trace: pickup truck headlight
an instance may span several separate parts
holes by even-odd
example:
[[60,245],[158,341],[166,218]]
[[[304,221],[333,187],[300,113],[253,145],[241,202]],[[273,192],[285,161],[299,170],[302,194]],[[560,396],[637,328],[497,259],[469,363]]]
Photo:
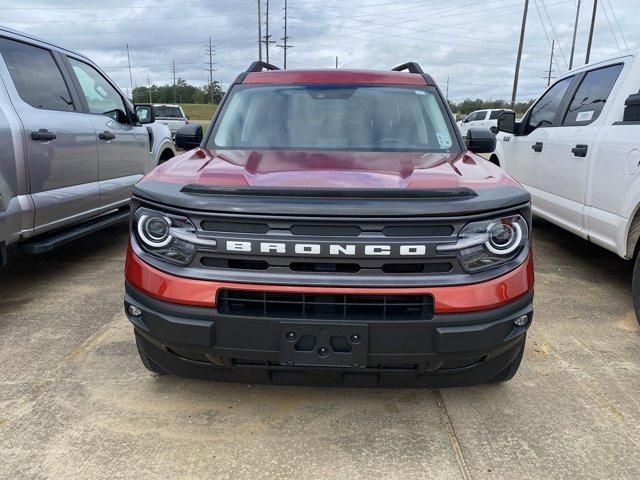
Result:
[[469,223],[462,229],[455,244],[444,244],[437,247],[438,253],[445,253],[456,252],[461,264],[465,271],[472,273],[499,266],[512,260],[529,248],[529,231],[527,223],[521,215],[513,215],[500,218],[483,221]]
[[165,213],[145,208],[140,208],[135,213],[133,220],[133,231],[142,248],[151,255],[178,265],[186,265],[191,262],[199,246],[215,248],[217,242],[213,239],[205,239],[197,236],[195,227],[188,218],[172,214]]

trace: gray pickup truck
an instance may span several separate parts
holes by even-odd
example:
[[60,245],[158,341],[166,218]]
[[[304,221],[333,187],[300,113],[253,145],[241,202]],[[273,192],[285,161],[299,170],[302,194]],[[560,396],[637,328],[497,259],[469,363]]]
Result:
[[41,253],[127,218],[132,186],[158,163],[174,155],[175,151],[168,131],[164,125],[153,124],[155,116],[151,105],[133,106],[116,86],[92,61],[80,54],[51,44],[43,40],[8,29],[0,28],[0,265],[7,262],[7,245],[18,243],[26,253]]

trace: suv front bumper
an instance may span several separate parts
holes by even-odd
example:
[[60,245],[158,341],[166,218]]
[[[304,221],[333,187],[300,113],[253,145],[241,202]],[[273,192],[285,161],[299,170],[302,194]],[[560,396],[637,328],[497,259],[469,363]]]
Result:
[[[150,287],[157,272],[130,252],[128,259],[125,310],[129,319],[134,326],[139,346],[152,361],[166,371],[180,376],[212,380],[254,383],[335,385],[354,386],[406,386],[435,387],[472,385],[490,381],[511,364],[523,350],[527,330],[532,320],[533,279],[529,260],[514,273],[522,277],[521,292],[505,279],[491,287],[502,294],[502,303],[491,308],[483,307],[478,311],[438,308],[438,293],[434,294],[437,306],[433,317],[427,320],[375,320],[354,322],[366,332],[366,361],[360,366],[302,366],[283,363],[281,352],[283,330],[281,325],[293,322],[336,328],[336,320],[296,321],[292,319],[233,316],[218,313],[213,296],[206,305],[202,297],[188,305],[178,303],[172,295],[181,295],[177,285],[190,280],[164,275],[154,292],[142,290]],[[466,301],[471,305],[483,297],[482,293],[488,286],[479,284],[466,286]],[[513,320],[524,315],[529,317],[526,326],[516,326]],[[133,316],[128,312],[131,305],[141,309],[141,315]],[[135,271],[140,268],[145,271],[146,284]],[[165,298],[160,292],[173,292]],[[237,284],[236,288],[251,287]],[[171,302],[160,299],[172,298]]]

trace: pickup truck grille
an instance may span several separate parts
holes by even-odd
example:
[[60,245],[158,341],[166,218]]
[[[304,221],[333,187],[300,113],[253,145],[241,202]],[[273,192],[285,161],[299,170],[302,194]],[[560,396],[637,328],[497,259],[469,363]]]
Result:
[[366,295],[289,293],[233,290],[221,289],[218,294],[218,312],[222,314],[249,317],[312,319],[357,320],[369,320],[373,318],[380,320],[416,320],[432,318],[434,301],[432,295]]

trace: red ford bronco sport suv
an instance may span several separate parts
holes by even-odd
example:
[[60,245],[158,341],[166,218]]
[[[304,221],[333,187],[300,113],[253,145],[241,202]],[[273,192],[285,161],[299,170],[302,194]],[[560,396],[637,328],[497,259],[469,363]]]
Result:
[[532,320],[533,267],[530,249],[531,214],[528,193],[499,168],[477,155],[495,149],[495,138],[489,131],[471,130],[463,141],[442,94],[431,77],[413,62],[388,71],[285,70],[257,61],[232,84],[199,146],[156,168],[135,186],[132,204],[131,235],[127,258],[125,310],[133,326],[142,363],[152,372],[215,380],[283,384],[311,384],[359,386],[454,386],[510,380],[521,362],[527,330]]

